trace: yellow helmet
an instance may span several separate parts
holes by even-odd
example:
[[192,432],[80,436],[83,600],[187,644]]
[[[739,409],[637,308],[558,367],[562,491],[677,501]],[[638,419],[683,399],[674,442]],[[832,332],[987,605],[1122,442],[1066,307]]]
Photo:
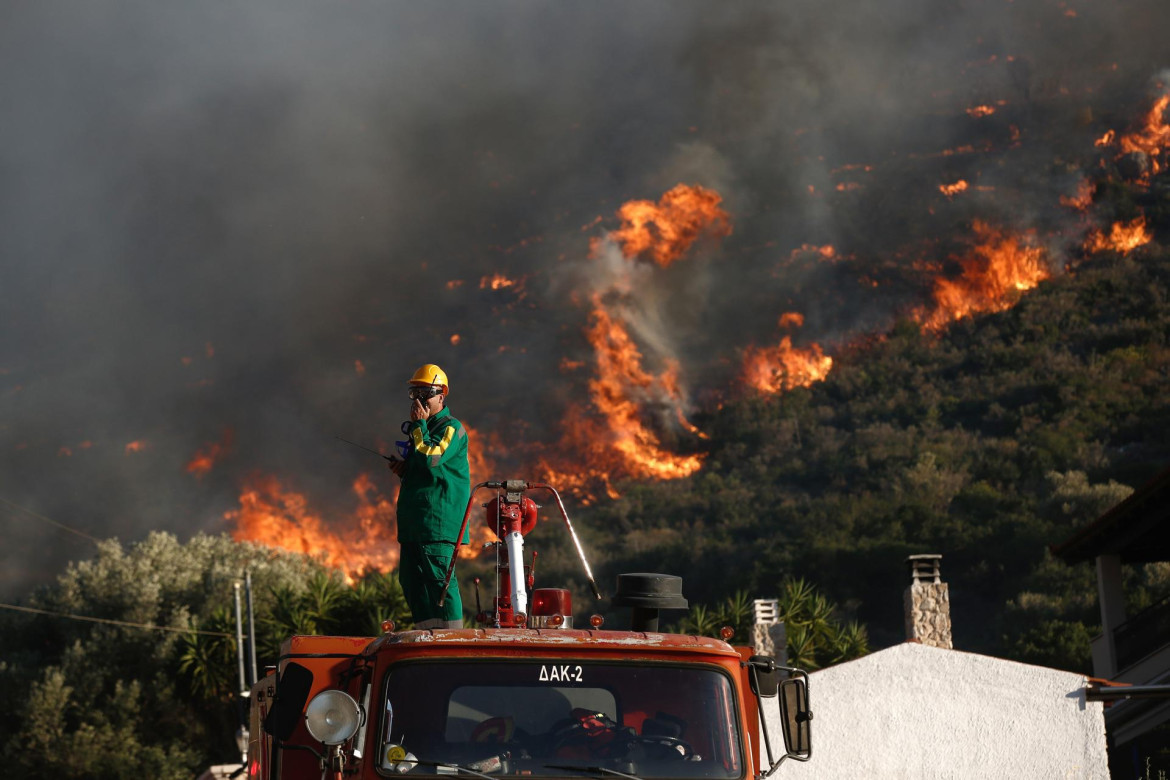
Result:
[[441,386],[443,394],[447,394],[449,390],[448,382],[446,373],[437,365],[433,364],[425,364],[416,370],[408,382],[411,385],[434,385]]

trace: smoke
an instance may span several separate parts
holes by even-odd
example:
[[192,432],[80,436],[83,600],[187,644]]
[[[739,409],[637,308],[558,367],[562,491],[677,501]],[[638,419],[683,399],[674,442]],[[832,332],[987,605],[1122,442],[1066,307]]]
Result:
[[[335,434],[389,449],[407,410],[403,381],[421,362],[439,362],[452,377],[451,409],[477,432],[517,438],[516,446],[553,442],[567,405],[585,403],[592,351],[583,337],[592,289],[619,292],[634,337],[648,356],[677,357],[692,393],[718,392],[734,379],[740,349],[778,341],[778,314],[797,310],[807,317],[798,337],[830,343],[888,323],[929,291],[911,270],[924,251],[939,253],[977,217],[1050,237],[1080,218],[1058,205],[1093,159],[1093,138],[1146,110],[1150,77],[1161,68],[1170,7],[1154,2],[950,2],[729,4],[400,4],[363,0],[328,5],[267,0],[232,5],[120,0],[96,4],[10,3],[0,14],[0,358],[0,497],[96,537],[140,538],[148,529],[221,531],[247,474],[272,474],[319,504],[322,515],[352,510],[351,482],[361,470],[380,475],[381,462],[333,440]],[[719,191],[735,231],[662,270],[588,246],[618,225],[614,213],[627,199],[656,199],[680,181]],[[18,594],[92,548],[87,540],[6,507],[0,591]],[[229,427],[233,445],[199,478],[185,466]],[[802,244],[835,246],[839,262],[789,258]],[[973,189],[948,200],[936,187],[962,177]],[[478,282],[497,272],[524,284],[495,290]],[[975,118],[965,110],[983,103],[995,113]],[[587,365],[563,374],[565,359]]]

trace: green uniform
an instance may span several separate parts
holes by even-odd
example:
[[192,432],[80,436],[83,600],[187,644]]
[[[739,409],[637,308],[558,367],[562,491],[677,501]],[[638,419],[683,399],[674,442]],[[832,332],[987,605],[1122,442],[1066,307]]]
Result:
[[[438,606],[444,578],[454,552],[456,540],[470,496],[467,434],[461,423],[445,407],[428,419],[413,422],[408,432],[414,449],[406,459],[397,504],[398,540],[402,549],[398,575],[417,628],[462,627],[462,605],[456,580],[452,578],[443,608]],[[463,543],[467,544],[469,535],[464,533]]]

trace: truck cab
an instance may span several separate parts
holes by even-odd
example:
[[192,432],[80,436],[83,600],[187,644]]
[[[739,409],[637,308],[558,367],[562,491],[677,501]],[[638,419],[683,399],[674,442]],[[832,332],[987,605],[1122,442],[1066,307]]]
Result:
[[[804,671],[777,666],[772,658],[729,645],[730,628],[718,639],[658,631],[660,610],[687,608],[679,577],[657,574],[621,574],[610,605],[631,608],[630,630],[606,630],[601,615],[590,616],[587,628],[574,628],[571,594],[565,589],[535,588],[530,567],[524,565],[523,536],[535,526],[537,507],[525,491],[546,490],[553,493],[596,598],[601,596],[559,496],[550,486],[518,481],[479,484],[474,490],[463,521],[466,528],[478,489],[496,489],[484,519],[497,537],[497,596],[490,609],[476,615],[481,628],[396,631],[388,620],[380,637],[294,636],[284,642],[277,666],[251,688],[247,778],[258,780],[380,778],[410,775],[546,778],[614,776],[645,780],[664,778],[709,778],[713,780],[762,780],[788,759],[807,760],[811,757],[808,679]],[[767,729],[762,729],[761,707],[778,709],[784,745],[774,750]]]

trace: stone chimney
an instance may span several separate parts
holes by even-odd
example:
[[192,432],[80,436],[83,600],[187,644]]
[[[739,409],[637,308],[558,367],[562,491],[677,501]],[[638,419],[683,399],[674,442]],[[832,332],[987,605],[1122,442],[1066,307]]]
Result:
[[779,665],[787,666],[786,632],[784,623],[779,618],[779,606],[778,599],[755,599],[754,604],[754,618],[752,644],[758,654],[773,656]]
[[941,581],[940,570],[941,555],[935,554],[910,555],[906,560],[911,574],[911,583],[904,593],[905,620],[907,640],[942,648],[953,648],[948,585]]

